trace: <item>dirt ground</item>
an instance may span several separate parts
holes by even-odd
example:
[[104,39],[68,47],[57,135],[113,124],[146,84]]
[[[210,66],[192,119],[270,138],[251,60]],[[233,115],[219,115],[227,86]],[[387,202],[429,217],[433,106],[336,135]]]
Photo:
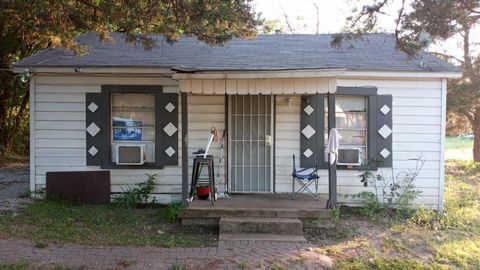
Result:
[[16,212],[20,206],[27,202],[29,200],[27,198],[23,198],[28,194],[29,186],[29,164],[18,163],[2,167],[0,167],[0,212],[5,211],[9,211]]

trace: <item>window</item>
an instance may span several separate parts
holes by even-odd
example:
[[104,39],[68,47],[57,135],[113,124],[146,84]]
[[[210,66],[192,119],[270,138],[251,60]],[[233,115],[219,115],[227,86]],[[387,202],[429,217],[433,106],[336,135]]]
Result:
[[[353,149],[359,151],[360,161],[361,165],[366,165],[368,158],[367,154],[368,150],[367,140],[368,136],[368,116],[367,112],[368,104],[368,98],[364,96],[355,96],[351,95],[345,96],[337,95],[335,102],[336,127],[339,133],[339,139],[340,149]],[[325,122],[328,123],[328,113],[327,100],[325,100]],[[325,147],[328,139],[328,126],[326,123],[325,126]],[[328,153],[325,153],[325,161],[328,161]]]
[[143,93],[112,93],[111,98],[111,132],[112,154],[112,160],[115,160],[117,145],[124,144],[146,144],[146,162],[151,164],[155,162],[155,103],[155,94]]

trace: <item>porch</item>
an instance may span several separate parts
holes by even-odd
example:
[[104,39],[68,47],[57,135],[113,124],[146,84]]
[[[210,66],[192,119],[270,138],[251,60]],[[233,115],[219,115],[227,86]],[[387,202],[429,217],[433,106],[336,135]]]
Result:
[[330,218],[330,209],[326,209],[327,201],[327,195],[321,195],[318,201],[314,200],[310,197],[306,195],[296,195],[296,199],[292,200],[289,194],[258,193],[256,194],[234,194],[229,198],[223,198],[219,199],[215,202],[215,206],[212,206],[210,201],[206,200],[194,200],[188,208],[183,208],[180,217],[183,225],[197,224],[202,225],[218,225],[221,218],[230,217],[242,218],[246,217],[253,218],[259,217],[264,218],[290,218],[307,219]]

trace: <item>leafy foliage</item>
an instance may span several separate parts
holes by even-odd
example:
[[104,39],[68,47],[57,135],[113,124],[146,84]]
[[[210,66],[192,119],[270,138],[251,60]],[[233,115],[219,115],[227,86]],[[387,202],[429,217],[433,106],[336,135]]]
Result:
[[367,170],[358,176],[365,187],[371,186],[374,188],[374,192],[368,191],[363,191],[357,195],[362,201],[363,204],[360,212],[365,215],[371,217],[381,213],[388,213],[394,210],[402,216],[407,216],[411,211],[411,202],[417,197],[420,192],[415,187],[414,182],[422,169],[425,161],[421,156],[416,159],[416,165],[414,169],[406,172],[401,172],[396,175],[393,172],[393,167],[391,170],[391,176],[387,177],[380,173],[375,174],[371,171]]
[[[478,45],[472,36],[472,30],[480,25],[480,0],[419,0],[407,1],[401,0],[401,7],[394,16],[396,25],[395,34],[398,46],[413,57],[425,57],[418,52],[429,46],[432,42],[443,41],[459,37],[463,55],[459,58],[442,52],[435,52],[436,56],[460,65],[463,69],[463,75],[461,79],[453,80],[448,83],[448,106],[449,116],[456,115],[455,118],[459,120],[468,121],[471,127],[467,133],[473,132],[475,139],[473,151],[474,160],[480,161],[480,52],[474,47]],[[338,47],[344,42],[356,38],[361,38],[362,33],[378,31],[377,25],[379,17],[384,14],[386,8],[394,0],[372,0],[370,4],[364,6],[359,10],[353,9],[354,15],[348,18],[344,32],[333,37],[332,45]],[[462,124],[463,128],[469,124]],[[461,133],[466,131],[460,129]]]
[[181,211],[182,207],[180,203],[171,203],[163,210],[162,215],[163,219],[167,221],[172,222],[177,221]]
[[141,205],[145,205],[150,203],[155,204],[155,198],[149,201],[150,194],[154,191],[156,184],[156,180],[157,174],[149,175],[151,174],[146,174],[148,180],[136,184],[132,187],[130,187],[121,194],[118,195],[113,198],[114,202],[126,207],[136,207]]
[[156,44],[144,34],[164,34],[166,42],[174,42],[184,35],[192,35],[211,45],[220,45],[234,37],[250,38],[255,36],[258,27],[262,21],[254,14],[249,0],[220,1],[216,0],[203,1],[199,0],[188,1],[170,0],[161,1],[145,0],[134,1],[116,0],[67,0],[61,1],[39,0],[11,0],[9,1],[0,1],[0,128],[0,153],[11,151],[27,152],[28,146],[28,119],[27,115],[29,95],[28,90],[29,74],[15,75],[11,70],[13,63],[48,47],[61,47],[74,50],[77,54],[86,53],[89,49],[77,43],[75,39],[81,33],[91,31],[98,33],[99,39],[105,42],[113,41],[108,33],[115,31],[125,33],[125,41],[142,44],[148,49]]
[[438,230],[457,229],[480,232],[480,191],[479,187],[480,182],[478,178],[480,171],[480,163],[469,161],[448,161],[446,168],[447,177],[446,180],[446,187],[444,209],[443,213],[439,213],[428,208],[424,207],[418,208],[409,220],[418,225],[432,229]]
[[334,224],[338,224],[340,222],[341,214],[341,210],[342,209],[338,208],[335,207],[331,209],[331,219]]

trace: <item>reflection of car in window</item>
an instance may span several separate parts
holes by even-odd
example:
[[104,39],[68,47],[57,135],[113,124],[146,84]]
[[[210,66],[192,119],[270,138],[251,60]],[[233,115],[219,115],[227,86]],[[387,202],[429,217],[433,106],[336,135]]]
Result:
[[136,121],[132,119],[116,117],[112,117],[113,136],[113,140],[119,140],[138,141],[142,141],[142,131],[143,121]]

